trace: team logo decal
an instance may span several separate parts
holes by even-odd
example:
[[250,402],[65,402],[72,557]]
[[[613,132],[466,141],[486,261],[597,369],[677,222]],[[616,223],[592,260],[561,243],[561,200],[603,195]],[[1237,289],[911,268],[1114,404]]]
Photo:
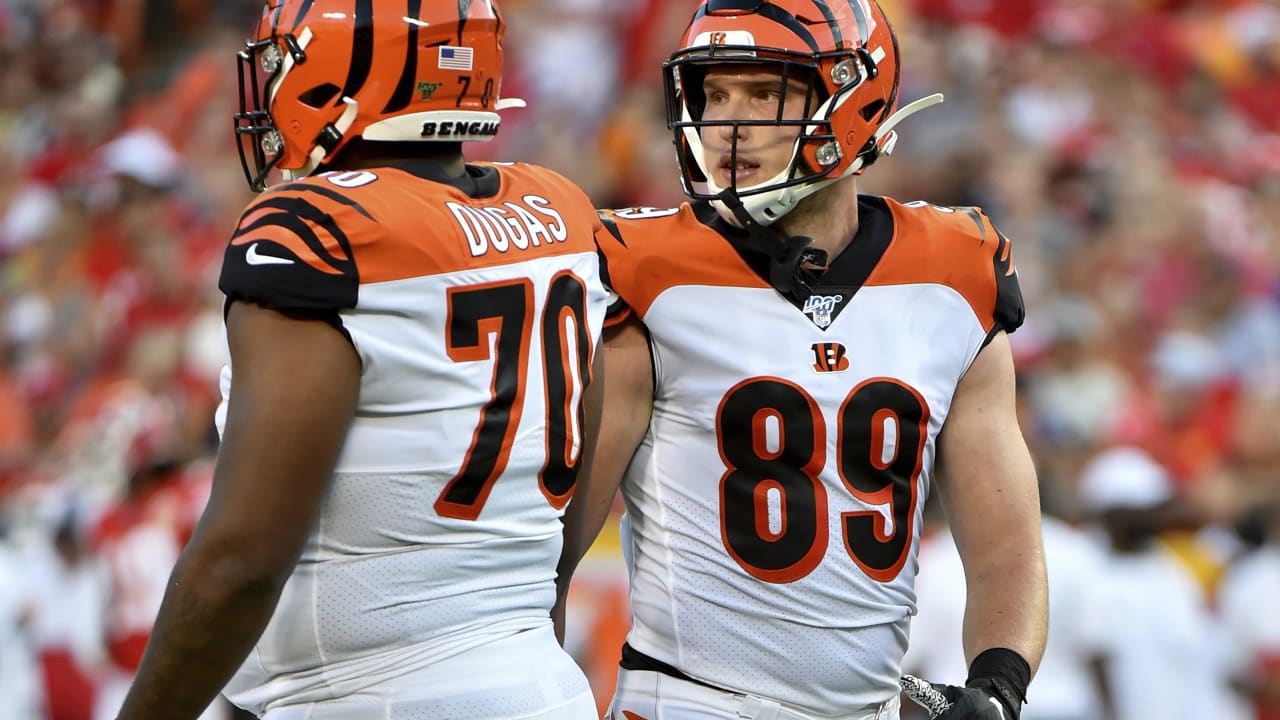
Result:
[[416,89],[419,94],[422,101],[427,101],[431,99],[442,83],[436,82],[431,82],[421,81],[416,84]]
[[847,350],[843,344],[834,342],[818,342],[812,344],[811,348],[814,354],[815,360],[813,367],[817,372],[841,372],[847,370],[850,364],[847,355]]
[[744,30],[728,30],[724,31],[709,31],[700,33],[687,47],[698,47],[711,45],[730,46],[740,46],[751,47],[757,44],[752,32]]
[[813,295],[806,299],[802,309],[804,313],[811,315],[813,323],[823,330],[831,324],[834,312],[844,299],[842,295],[831,295],[827,296]]

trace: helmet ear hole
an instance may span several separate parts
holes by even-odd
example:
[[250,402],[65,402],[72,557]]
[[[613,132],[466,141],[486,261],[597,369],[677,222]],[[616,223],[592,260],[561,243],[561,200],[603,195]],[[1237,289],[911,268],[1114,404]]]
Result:
[[[704,88],[704,83],[706,75],[706,69],[695,63],[679,68],[679,91],[682,95],[691,117],[696,120],[701,119],[706,106],[706,96]],[[679,116],[673,119],[680,120]]]
[[313,108],[320,109],[328,106],[341,90],[338,86],[332,83],[324,83],[301,93],[298,97],[299,102]]
[[873,122],[876,116],[882,112],[886,106],[886,102],[882,99],[877,99],[864,106],[859,111],[863,119],[867,122]]

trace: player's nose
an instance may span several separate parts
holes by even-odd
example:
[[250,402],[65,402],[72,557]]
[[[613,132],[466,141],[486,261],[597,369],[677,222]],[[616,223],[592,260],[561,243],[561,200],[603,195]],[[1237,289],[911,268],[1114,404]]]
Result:
[[721,140],[727,144],[732,144],[735,140],[740,141],[748,139],[749,133],[749,126],[740,124],[737,120],[729,120],[718,127],[718,133]]

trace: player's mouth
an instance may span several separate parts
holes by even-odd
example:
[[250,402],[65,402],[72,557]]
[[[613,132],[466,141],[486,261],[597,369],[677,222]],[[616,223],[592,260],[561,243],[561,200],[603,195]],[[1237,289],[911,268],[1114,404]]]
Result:
[[735,160],[731,154],[725,154],[720,157],[718,168],[721,184],[726,187],[736,182],[737,186],[750,186],[759,182],[760,165],[749,158],[745,158],[740,155]]

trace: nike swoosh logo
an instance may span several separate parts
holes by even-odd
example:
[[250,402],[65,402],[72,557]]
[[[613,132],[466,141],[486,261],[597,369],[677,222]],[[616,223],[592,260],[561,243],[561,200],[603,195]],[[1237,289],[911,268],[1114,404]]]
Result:
[[295,264],[295,260],[269,255],[260,254],[257,249],[258,243],[254,242],[248,249],[245,255],[246,262],[251,265],[290,265]]

